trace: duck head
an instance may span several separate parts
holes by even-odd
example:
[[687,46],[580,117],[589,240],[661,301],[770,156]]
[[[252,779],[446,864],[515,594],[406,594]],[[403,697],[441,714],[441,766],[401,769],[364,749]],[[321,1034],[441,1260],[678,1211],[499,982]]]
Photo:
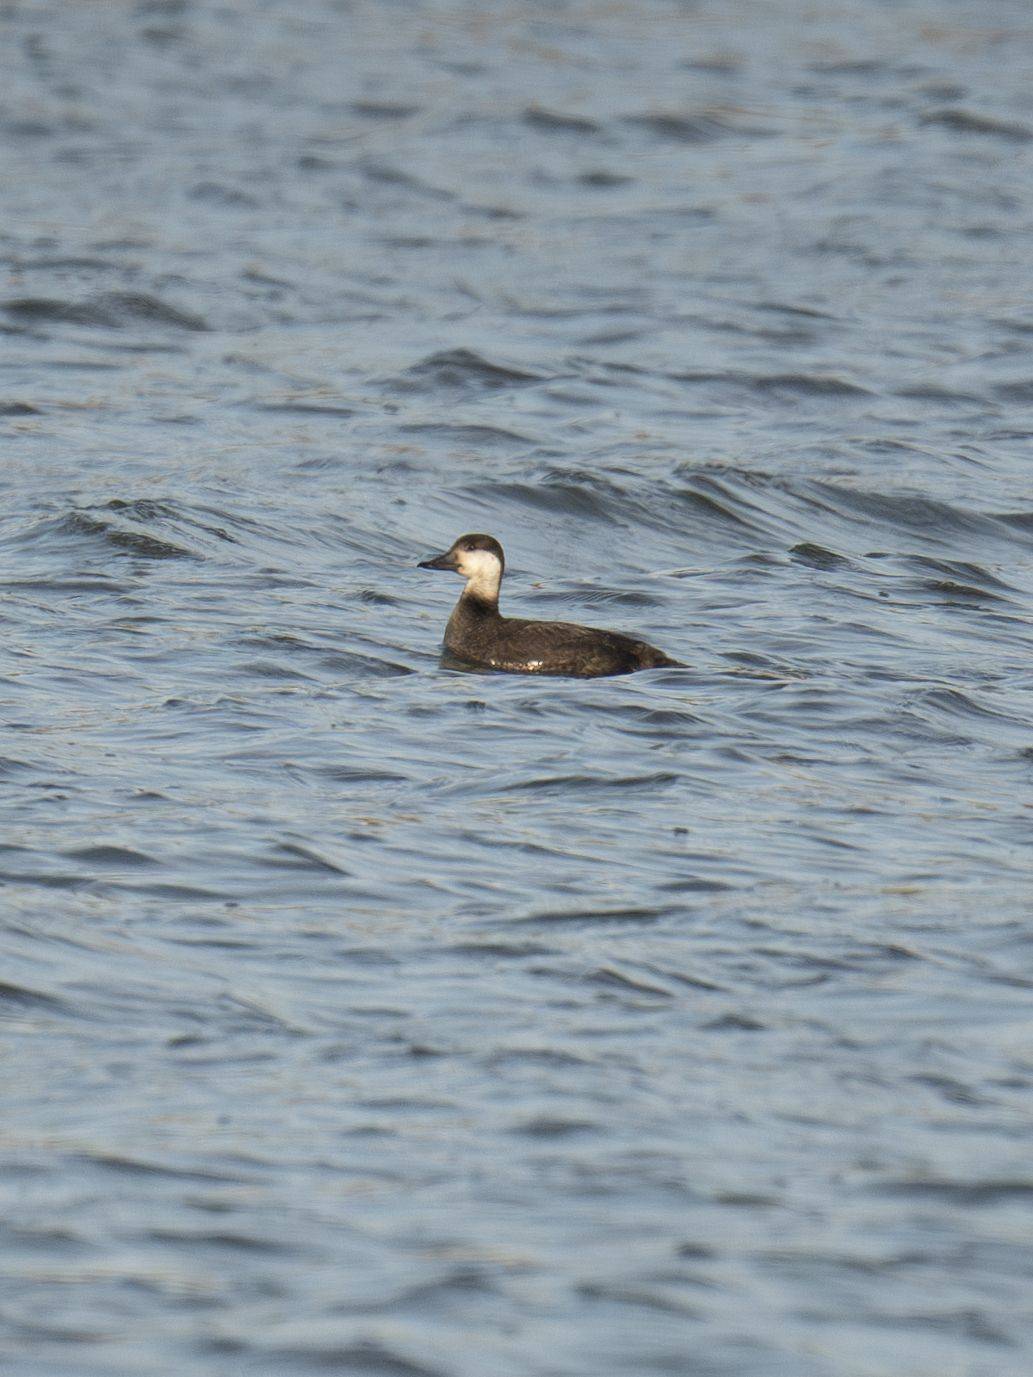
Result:
[[465,592],[486,601],[496,601],[505,565],[504,551],[498,541],[487,534],[467,534],[458,538],[447,552],[420,562],[418,568],[454,571],[467,580]]

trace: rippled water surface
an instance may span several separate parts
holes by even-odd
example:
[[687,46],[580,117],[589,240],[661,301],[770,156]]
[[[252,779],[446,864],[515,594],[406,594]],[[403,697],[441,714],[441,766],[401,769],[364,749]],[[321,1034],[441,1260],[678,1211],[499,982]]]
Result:
[[[8,1],[0,6],[0,570],[3,582],[0,1359],[5,1377],[642,1377],[1028,1377],[1033,1361],[1033,954],[1031,908],[1033,613],[1033,17],[1026,2],[928,0],[617,0],[398,0]],[[588,682],[455,673],[437,655],[456,581],[413,566],[470,528],[506,544],[508,610],[634,630],[691,667]]]

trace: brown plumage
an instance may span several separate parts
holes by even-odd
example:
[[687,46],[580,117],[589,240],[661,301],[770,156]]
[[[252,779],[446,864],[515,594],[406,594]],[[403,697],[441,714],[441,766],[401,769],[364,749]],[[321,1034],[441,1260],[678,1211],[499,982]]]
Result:
[[468,581],[447,624],[444,641],[446,651],[467,664],[495,671],[591,677],[622,674],[653,667],[681,667],[679,663],[644,641],[617,632],[561,622],[548,622],[505,617],[499,612],[498,595],[505,564],[504,553],[499,542],[489,535],[473,534],[460,537],[446,553],[421,562],[419,567],[457,571]]

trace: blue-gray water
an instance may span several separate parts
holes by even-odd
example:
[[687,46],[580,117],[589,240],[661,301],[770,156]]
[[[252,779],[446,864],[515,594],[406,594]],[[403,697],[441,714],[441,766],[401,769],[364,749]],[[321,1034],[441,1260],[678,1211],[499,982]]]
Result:
[[[1033,1356],[1033,950],[1031,916],[1033,609],[1033,19],[1026,1],[700,0],[438,3],[10,0],[0,7],[0,369],[3,761],[0,1188],[0,1365],[6,1377],[682,1377],[1028,1377]],[[469,528],[504,540],[509,610],[635,630],[692,667],[589,682],[455,674],[436,658],[456,582],[413,565]]]

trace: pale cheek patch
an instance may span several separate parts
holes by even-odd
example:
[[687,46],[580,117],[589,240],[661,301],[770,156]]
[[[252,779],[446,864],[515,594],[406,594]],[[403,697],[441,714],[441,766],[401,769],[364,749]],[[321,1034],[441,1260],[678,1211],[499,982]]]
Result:
[[459,572],[468,579],[470,591],[485,596],[496,596],[501,580],[501,564],[497,557],[489,551],[484,550],[462,551],[458,557]]

